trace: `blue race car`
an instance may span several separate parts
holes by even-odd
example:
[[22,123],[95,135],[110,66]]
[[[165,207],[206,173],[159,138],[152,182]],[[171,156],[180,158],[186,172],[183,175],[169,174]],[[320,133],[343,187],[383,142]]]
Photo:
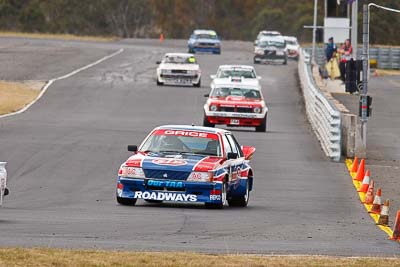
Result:
[[165,201],[191,203],[200,202],[211,208],[223,208],[227,203],[231,206],[245,207],[248,203],[250,192],[253,186],[253,171],[249,165],[250,160],[255,151],[255,147],[245,146],[240,146],[230,131],[215,128],[179,125],[168,125],[155,128],[146,138],[139,147],[135,145],[128,146],[128,151],[135,153],[121,165],[118,173],[116,189],[117,203],[124,205],[135,205],[138,199],[142,199],[148,202],[160,203]]
[[203,52],[216,54],[220,54],[221,52],[221,42],[216,32],[212,30],[195,30],[188,41],[188,49],[189,53]]

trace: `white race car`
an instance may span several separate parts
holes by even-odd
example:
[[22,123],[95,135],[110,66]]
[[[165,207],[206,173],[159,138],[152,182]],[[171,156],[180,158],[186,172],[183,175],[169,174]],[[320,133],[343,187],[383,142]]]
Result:
[[166,53],[161,62],[157,62],[158,66],[157,71],[157,85],[182,85],[200,87],[201,85],[201,71],[196,59],[193,54],[183,53]]
[[300,46],[296,37],[292,36],[283,36],[286,42],[286,45],[288,53],[288,58],[291,58],[297,60],[299,56],[299,52]]

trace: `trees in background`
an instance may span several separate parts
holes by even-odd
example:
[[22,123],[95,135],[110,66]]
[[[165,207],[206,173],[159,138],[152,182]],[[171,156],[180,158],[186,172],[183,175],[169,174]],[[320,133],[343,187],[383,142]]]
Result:
[[[300,40],[311,41],[311,30],[303,28],[303,25],[312,25],[313,1],[307,0],[166,0],[22,0],[0,0],[0,30],[15,31],[78,34],[79,35],[116,35],[124,38],[133,37],[157,37],[161,32],[168,38],[187,38],[192,30],[196,28],[213,28],[225,39],[253,40],[258,31],[267,29],[280,31],[285,34],[298,36]],[[392,44],[400,44],[400,37],[396,32],[396,27],[400,21],[400,15],[379,10],[372,10],[371,15],[371,43]],[[400,9],[400,0],[376,0],[380,4]],[[320,4],[319,17],[319,24],[322,25],[323,8]],[[360,3],[360,21],[362,7]],[[358,23],[361,29],[362,23]]]

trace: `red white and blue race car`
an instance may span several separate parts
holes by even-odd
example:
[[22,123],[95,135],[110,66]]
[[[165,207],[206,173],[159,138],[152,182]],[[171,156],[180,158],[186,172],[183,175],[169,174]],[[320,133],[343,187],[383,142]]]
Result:
[[138,199],[142,199],[148,202],[159,203],[167,201],[192,203],[201,202],[210,208],[222,208],[226,205],[244,207],[248,204],[250,191],[253,187],[253,171],[249,165],[250,160],[255,151],[254,147],[240,145],[230,131],[214,128],[196,126],[174,125],[156,127],[145,139],[139,148],[135,145],[128,146],[128,151],[135,153],[121,165],[118,173],[116,194],[117,202],[123,205],[135,205]]

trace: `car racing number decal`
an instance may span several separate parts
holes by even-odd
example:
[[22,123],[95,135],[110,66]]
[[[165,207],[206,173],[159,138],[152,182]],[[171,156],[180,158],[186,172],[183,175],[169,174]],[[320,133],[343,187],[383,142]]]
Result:
[[152,160],[152,163],[159,165],[177,166],[180,166],[187,165],[187,161],[182,159],[178,159],[160,158],[161,159],[156,159]]

